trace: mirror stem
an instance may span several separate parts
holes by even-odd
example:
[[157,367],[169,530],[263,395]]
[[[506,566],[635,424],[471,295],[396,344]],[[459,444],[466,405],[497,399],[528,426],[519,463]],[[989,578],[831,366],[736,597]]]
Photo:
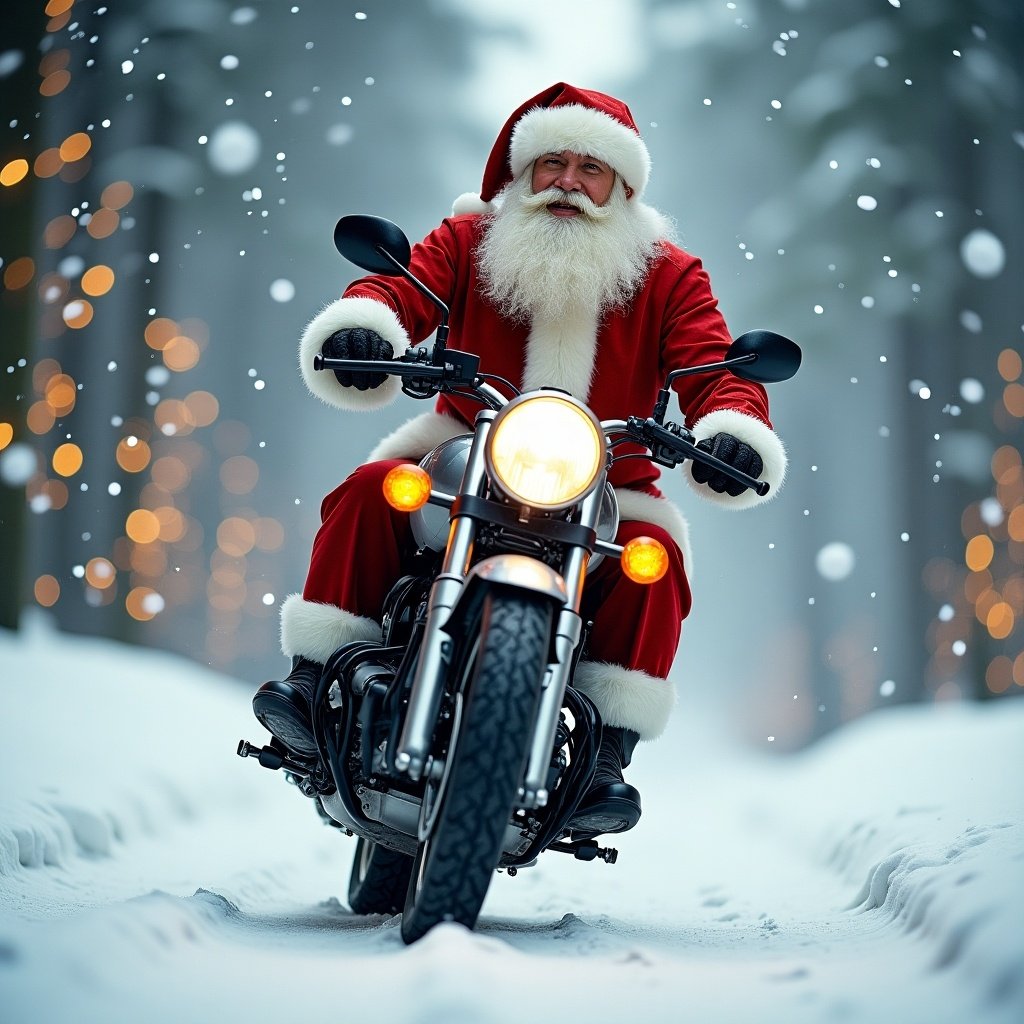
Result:
[[394,266],[396,272],[408,280],[428,299],[441,311],[441,322],[437,330],[435,351],[444,351],[448,334],[449,308],[443,301],[421,282],[401,263],[382,247],[378,245],[375,250],[390,263]]
[[670,387],[675,380],[685,376],[727,368],[756,361],[758,357],[756,353],[749,353],[745,355],[714,363],[685,368],[673,371],[666,378],[666,388]]

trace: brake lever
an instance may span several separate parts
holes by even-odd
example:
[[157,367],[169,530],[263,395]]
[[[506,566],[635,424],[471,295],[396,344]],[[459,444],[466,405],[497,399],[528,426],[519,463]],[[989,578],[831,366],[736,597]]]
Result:
[[701,463],[717,470],[729,478],[741,483],[763,498],[770,490],[770,484],[766,481],[755,478],[697,447],[690,432],[676,424],[662,424],[651,418],[644,420],[631,416],[628,422],[630,432],[639,440],[651,449],[655,461],[670,468],[674,468],[687,459]]

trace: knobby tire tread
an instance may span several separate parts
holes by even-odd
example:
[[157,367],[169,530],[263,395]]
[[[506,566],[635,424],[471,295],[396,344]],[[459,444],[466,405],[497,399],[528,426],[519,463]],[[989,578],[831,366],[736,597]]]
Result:
[[[413,864],[412,857],[360,838],[353,861],[348,892],[348,903],[354,914],[393,914],[401,912],[409,882]],[[372,848],[364,877],[360,879],[359,868],[364,844],[370,844]]]
[[476,676],[471,684],[446,792],[424,870],[424,884],[417,895],[415,867],[402,924],[402,938],[408,943],[416,940],[436,924],[449,919],[473,928],[501,854],[503,838],[524,768],[548,649],[551,614],[550,607],[540,600],[491,595],[484,609]]

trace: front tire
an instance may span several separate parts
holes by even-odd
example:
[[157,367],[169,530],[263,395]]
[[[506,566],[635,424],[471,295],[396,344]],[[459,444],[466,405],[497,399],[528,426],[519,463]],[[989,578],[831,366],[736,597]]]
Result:
[[462,713],[450,739],[443,790],[438,796],[435,825],[416,853],[401,926],[402,940],[411,944],[441,921],[454,921],[472,929],[480,912],[493,873],[500,859],[504,838],[525,766],[548,654],[552,609],[543,599],[498,593],[486,596],[481,613],[476,661],[468,668]]
[[354,914],[396,914],[402,910],[413,866],[413,858],[360,837],[356,847],[348,888],[348,903]]

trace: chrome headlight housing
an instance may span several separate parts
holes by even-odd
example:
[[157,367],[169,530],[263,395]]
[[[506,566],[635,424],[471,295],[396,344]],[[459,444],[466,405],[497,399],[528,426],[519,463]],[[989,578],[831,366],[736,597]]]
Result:
[[515,399],[501,410],[491,426],[485,453],[487,469],[493,482],[506,497],[521,505],[545,511],[558,511],[576,503],[594,488],[606,464],[606,439],[600,424],[590,410],[569,395],[554,391],[530,393]]

